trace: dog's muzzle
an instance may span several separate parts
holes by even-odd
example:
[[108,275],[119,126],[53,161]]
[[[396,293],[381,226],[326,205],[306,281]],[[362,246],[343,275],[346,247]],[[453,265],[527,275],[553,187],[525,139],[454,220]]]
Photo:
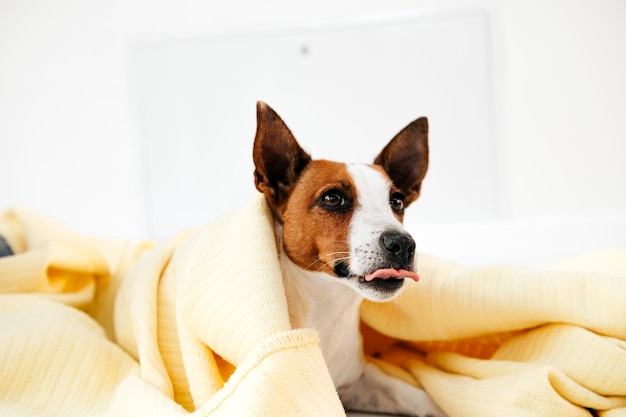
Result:
[[[370,269],[366,275],[366,280],[371,281],[367,277],[378,270],[389,270],[412,271],[416,247],[415,242],[411,236],[406,233],[393,231],[382,233],[379,239],[380,253],[379,260]],[[343,278],[354,276],[350,269],[349,263],[341,259],[334,265],[333,269],[336,276]],[[396,273],[391,275],[395,277]]]

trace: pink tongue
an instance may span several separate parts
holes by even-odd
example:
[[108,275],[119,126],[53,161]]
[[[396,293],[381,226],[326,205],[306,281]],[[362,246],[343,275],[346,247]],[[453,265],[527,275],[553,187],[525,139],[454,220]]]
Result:
[[369,274],[365,275],[365,280],[370,281],[374,279],[401,279],[408,278],[412,279],[417,282],[419,279],[417,273],[401,269],[399,270],[389,268],[385,269],[380,269],[373,272]]

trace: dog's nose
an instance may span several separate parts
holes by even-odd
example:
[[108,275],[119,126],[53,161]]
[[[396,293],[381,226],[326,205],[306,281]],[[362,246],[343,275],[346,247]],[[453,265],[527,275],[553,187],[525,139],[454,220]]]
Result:
[[381,235],[380,240],[381,245],[395,258],[399,260],[404,264],[410,263],[415,252],[416,246],[415,242],[411,236],[405,233],[395,232],[386,232]]

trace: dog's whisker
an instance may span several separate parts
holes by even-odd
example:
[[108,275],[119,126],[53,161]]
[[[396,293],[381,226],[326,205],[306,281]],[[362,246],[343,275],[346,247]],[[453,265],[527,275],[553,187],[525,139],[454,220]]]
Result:
[[331,252],[322,256],[318,257],[318,260],[322,260],[324,258],[337,255],[350,255],[350,253],[346,251],[337,251],[335,252]]
[[[350,253],[346,251],[337,251],[335,252],[331,252],[327,254],[322,255],[310,264],[309,263],[308,268],[312,267],[315,263],[319,262],[323,262],[324,263],[322,267],[322,268],[325,266],[330,264],[331,262],[336,261],[349,260],[350,258]],[[328,257],[334,257],[328,261],[325,261],[325,259],[323,259]],[[348,256],[337,257],[335,258],[336,255],[346,255]]]
[[[308,267],[310,267],[317,262],[323,262],[323,263],[317,270],[318,272],[322,270],[324,267],[328,266],[332,266],[331,264],[336,261],[349,261],[351,257],[347,256],[344,256],[346,257],[340,257],[334,258],[327,262],[324,262],[323,259],[319,258]],[[340,253],[342,252],[338,252],[336,253]]]
[[320,259],[316,260],[311,266],[317,262],[322,262],[322,264],[317,270],[319,271],[325,267],[326,266],[332,266],[333,262],[338,261],[347,261],[351,258],[347,257],[338,257],[340,258],[335,258],[329,261],[325,262],[324,262]]

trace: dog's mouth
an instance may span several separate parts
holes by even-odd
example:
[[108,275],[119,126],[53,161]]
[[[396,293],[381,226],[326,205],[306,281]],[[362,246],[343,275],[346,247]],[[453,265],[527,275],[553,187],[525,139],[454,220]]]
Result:
[[402,287],[405,279],[411,279],[415,281],[419,281],[419,277],[416,272],[400,268],[390,268],[388,267],[376,269],[362,276],[354,275],[350,272],[349,266],[345,262],[339,261],[334,268],[335,273],[338,277],[345,278],[353,278],[357,279],[360,286],[369,288],[374,290],[378,293],[385,294],[390,294],[394,293]]
[[385,297],[395,293],[402,288],[405,279],[411,279],[415,281],[419,280],[417,273],[405,269],[381,268],[367,274],[363,277],[359,279],[360,283],[376,291]]
[[[411,279],[417,282],[420,278],[416,272],[400,268],[380,268],[372,271],[359,278],[360,281],[365,282],[371,282],[377,280],[402,280],[406,278]],[[338,261],[334,267],[334,272],[338,277],[345,278],[353,277],[353,275],[350,271],[349,265],[343,261]]]

